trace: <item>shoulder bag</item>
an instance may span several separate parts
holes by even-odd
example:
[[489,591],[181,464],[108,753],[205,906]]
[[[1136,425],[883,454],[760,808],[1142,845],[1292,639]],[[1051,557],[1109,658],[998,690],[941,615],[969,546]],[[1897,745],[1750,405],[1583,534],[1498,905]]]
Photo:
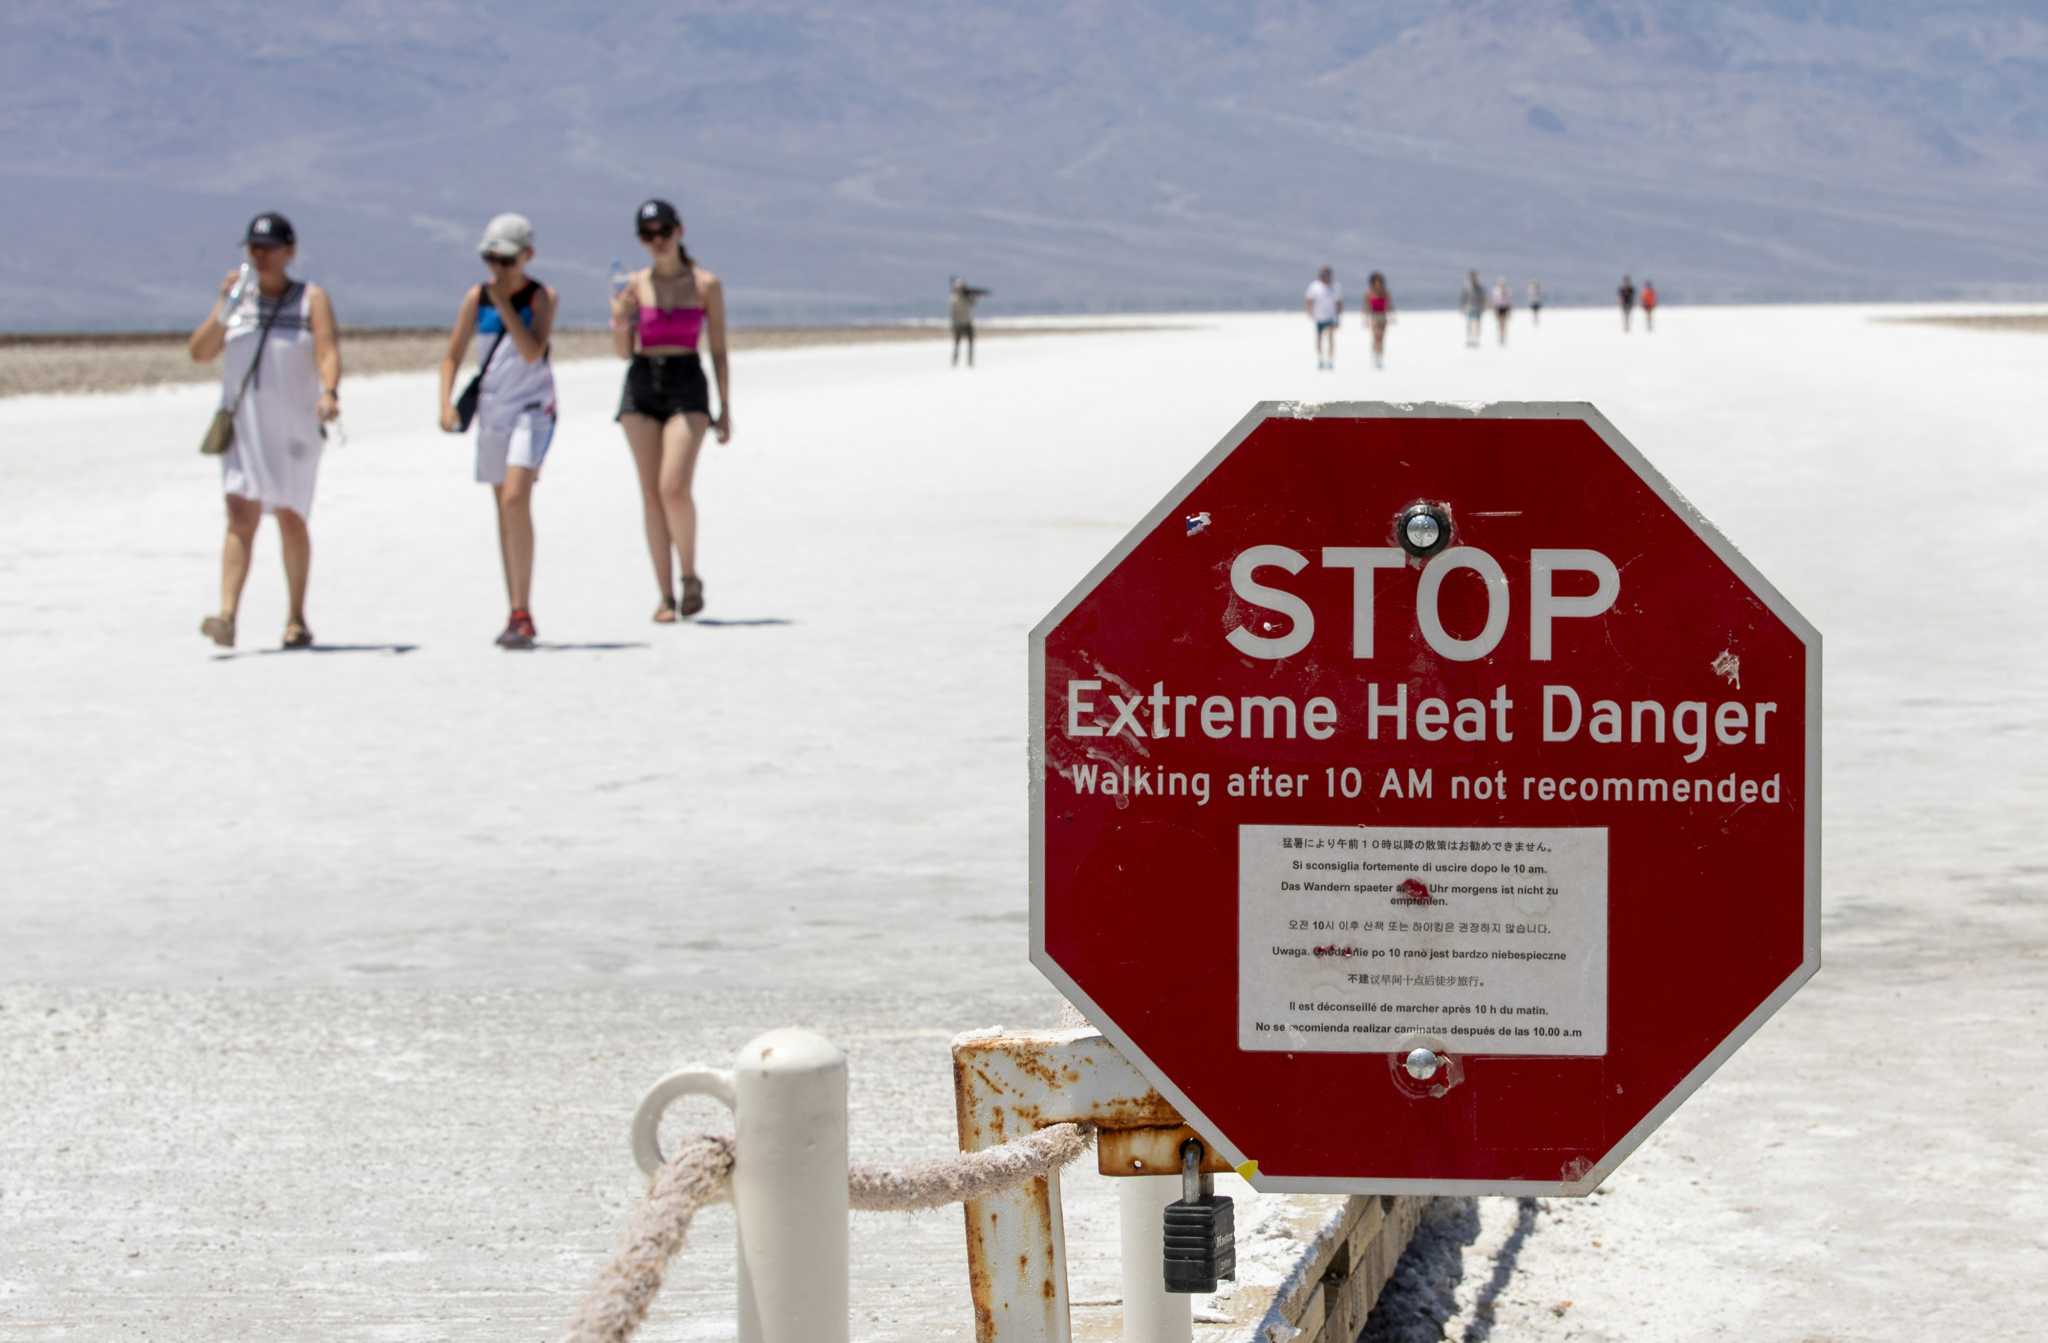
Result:
[[258,345],[248,371],[244,376],[231,406],[217,410],[202,438],[199,450],[202,455],[222,455],[232,445],[234,434],[234,419],[260,364],[261,356],[272,326],[300,287],[292,284],[280,297],[270,315],[261,324]]

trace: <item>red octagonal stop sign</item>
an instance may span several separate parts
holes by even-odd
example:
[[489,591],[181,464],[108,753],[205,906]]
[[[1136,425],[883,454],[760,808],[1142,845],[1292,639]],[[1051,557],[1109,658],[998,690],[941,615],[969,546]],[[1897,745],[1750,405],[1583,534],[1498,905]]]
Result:
[[1487,407],[1263,404],[1246,417],[1032,634],[1033,959],[1261,1189],[1554,1194],[1588,1191],[1813,973],[1819,962],[1819,635],[1590,405],[1504,404]]

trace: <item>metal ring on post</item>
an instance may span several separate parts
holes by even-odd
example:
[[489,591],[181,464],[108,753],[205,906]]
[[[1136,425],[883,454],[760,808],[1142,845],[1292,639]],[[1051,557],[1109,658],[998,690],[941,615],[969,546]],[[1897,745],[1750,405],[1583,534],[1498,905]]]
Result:
[[680,1070],[660,1079],[644,1096],[636,1109],[631,1126],[631,1142],[635,1162],[651,1180],[666,1162],[659,1145],[659,1126],[665,1111],[676,1099],[688,1095],[702,1095],[714,1098],[736,1113],[736,1095],[733,1075],[729,1071],[699,1068]]

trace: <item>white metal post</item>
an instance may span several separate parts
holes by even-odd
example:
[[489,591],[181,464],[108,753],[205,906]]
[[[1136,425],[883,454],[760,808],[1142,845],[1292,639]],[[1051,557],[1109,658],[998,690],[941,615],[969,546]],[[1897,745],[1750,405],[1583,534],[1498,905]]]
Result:
[[1166,1292],[1164,1281],[1164,1208],[1181,1194],[1181,1177],[1177,1176],[1130,1176],[1118,1178],[1123,1292],[1122,1343],[1192,1343],[1192,1296]]
[[739,1343],[849,1343],[849,1243],[847,1067],[844,1053],[821,1036],[793,1027],[762,1034],[741,1050],[734,1072],[736,1099],[736,1158],[732,1181],[739,1247]]

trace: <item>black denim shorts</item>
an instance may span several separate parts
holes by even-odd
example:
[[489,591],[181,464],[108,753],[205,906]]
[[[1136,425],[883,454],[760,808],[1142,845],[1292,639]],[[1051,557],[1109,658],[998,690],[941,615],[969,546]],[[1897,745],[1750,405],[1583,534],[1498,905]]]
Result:
[[633,356],[626,375],[616,419],[628,413],[640,414],[661,423],[678,414],[710,414],[708,383],[698,355],[691,352],[686,354]]

